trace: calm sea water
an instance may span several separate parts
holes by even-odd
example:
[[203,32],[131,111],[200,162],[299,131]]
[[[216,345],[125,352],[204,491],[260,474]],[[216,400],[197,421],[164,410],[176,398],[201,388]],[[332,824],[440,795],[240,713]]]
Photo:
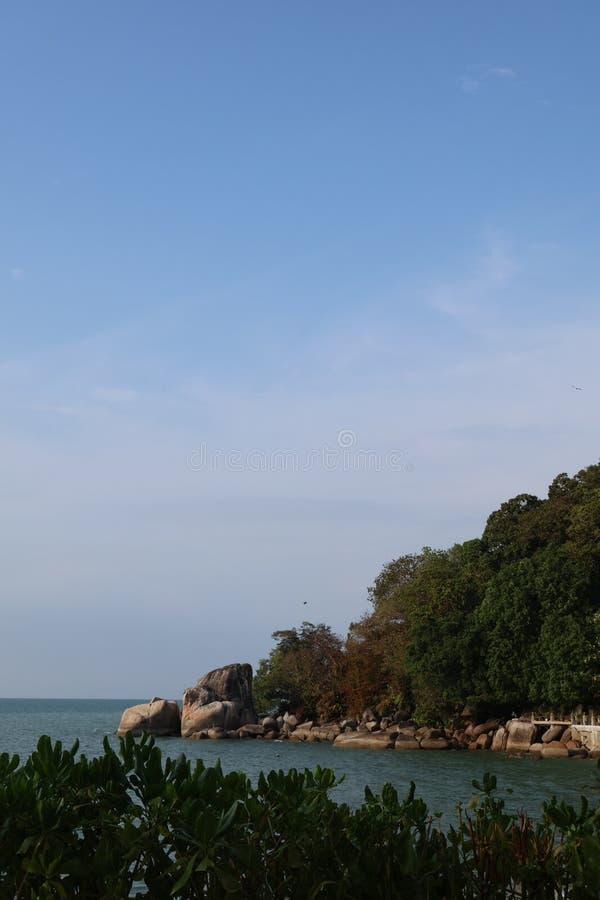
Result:
[[[446,752],[365,750],[336,748],[329,744],[305,744],[265,741],[192,741],[175,738],[157,739],[164,755],[176,756],[183,752],[191,759],[202,758],[208,766],[220,758],[224,771],[241,770],[254,780],[259,772],[273,769],[312,768],[317,764],[331,768],[345,779],[333,794],[337,799],[355,806],[361,803],[367,783],[376,792],[388,781],[404,796],[413,780],[417,786],[417,794],[427,801],[431,811],[443,812],[445,821],[453,821],[457,802],[467,802],[473,794],[472,780],[487,771],[496,775],[501,792],[510,808],[526,808],[533,816],[538,813],[543,800],[555,796],[577,804],[581,795],[600,801],[594,789],[597,763],[586,760],[558,760],[506,759],[500,754],[488,752]],[[47,734],[70,747],[77,738],[80,742],[80,752],[89,755],[101,754],[105,735],[113,746],[118,747],[118,740],[114,735],[122,710],[141,700],[68,700],[0,699],[0,752],[18,753],[23,760],[34,748],[40,735]],[[503,790],[510,787],[514,791],[509,795]]]

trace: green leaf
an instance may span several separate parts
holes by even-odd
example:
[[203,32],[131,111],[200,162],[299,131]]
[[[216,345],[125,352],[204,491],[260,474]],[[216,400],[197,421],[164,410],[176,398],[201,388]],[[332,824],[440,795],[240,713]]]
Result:
[[176,894],[187,885],[193,873],[196,860],[195,854],[189,861],[182,875],[174,885],[170,892],[171,896]]

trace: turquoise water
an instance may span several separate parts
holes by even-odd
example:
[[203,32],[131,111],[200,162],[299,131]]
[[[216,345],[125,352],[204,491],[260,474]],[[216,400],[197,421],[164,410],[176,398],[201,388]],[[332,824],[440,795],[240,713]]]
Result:
[[[243,770],[253,781],[261,770],[313,767],[318,764],[346,777],[333,795],[339,800],[356,806],[361,803],[366,783],[376,792],[386,782],[391,782],[402,796],[406,793],[412,780],[417,784],[417,794],[427,801],[431,811],[443,812],[445,820],[452,820],[457,803],[468,801],[474,792],[471,782],[487,771],[496,774],[500,788],[513,788],[513,795],[502,793],[511,809],[524,808],[534,815],[538,813],[543,800],[555,795],[575,804],[583,793],[596,803],[600,798],[594,791],[596,763],[588,760],[559,760],[507,759],[500,754],[488,752],[442,752],[344,749],[327,744],[305,744],[263,741],[192,741],[176,738],[157,739],[164,755],[175,756],[183,752],[191,759],[202,758],[208,766],[220,758],[224,771]],[[118,740],[114,735],[122,710],[140,700],[64,700],[0,699],[0,752],[18,753],[23,759],[34,749],[40,734],[47,734],[69,746],[79,738],[80,752],[90,755],[102,753],[102,740],[107,736],[113,746],[118,747]]]

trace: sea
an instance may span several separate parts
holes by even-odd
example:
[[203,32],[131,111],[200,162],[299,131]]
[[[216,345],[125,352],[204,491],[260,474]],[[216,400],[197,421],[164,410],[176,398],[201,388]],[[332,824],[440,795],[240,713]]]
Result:
[[[297,743],[255,740],[194,741],[178,738],[160,738],[155,740],[165,756],[175,757],[183,753],[190,759],[202,759],[207,766],[220,760],[224,771],[242,770],[254,782],[261,771],[313,768],[317,765],[333,769],[340,781],[330,795],[335,799],[355,807],[363,802],[366,784],[377,793],[386,782],[393,785],[401,797],[406,795],[412,782],[416,783],[417,794],[427,802],[431,813],[440,813],[448,825],[455,821],[457,804],[466,804],[477,792],[472,783],[488,771],[497,777],[499,792],[510,810],[524,809],[537,819],[544,801],[554,796],[577,805],[583,795],[596,805],[600,800],[597,762],[589,760],[536,760],[529,758],[508,758],[501,754],[484,751],[467,752],[370,750],[335,747],[329,743]],[[69,748],[78,740],[80,753],[90,756],[102,754],[104,737],[117,749],[119,741],[115,734],[123,708],[145,701],[133,699],[0,699],[0,753],[18,754],[22,761],[34,750],[40,735],[48,735]]]

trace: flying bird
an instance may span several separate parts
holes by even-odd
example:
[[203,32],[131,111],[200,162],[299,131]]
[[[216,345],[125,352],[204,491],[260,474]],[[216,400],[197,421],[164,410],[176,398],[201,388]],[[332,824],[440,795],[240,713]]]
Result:
[[572,384],[571,387],[575,390],[579,391],[583,390],[583,388]]
[[303,601],[303,605],[307,605],[307,601],[305,601],[307,600]]

